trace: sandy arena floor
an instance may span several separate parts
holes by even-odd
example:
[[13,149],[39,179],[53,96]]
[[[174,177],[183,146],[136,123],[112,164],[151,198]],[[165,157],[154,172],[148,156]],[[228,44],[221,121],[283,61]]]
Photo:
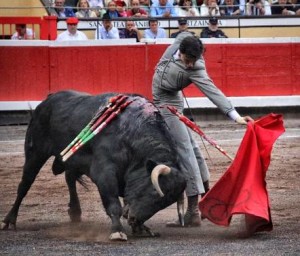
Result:
[[[83,220],[81,224],[71,225],[67,212],[68,206],[68,194],[63,175],[53,176],[51,169],[51,160],[47,163],[39,174],[23,203],[20,209],[17,225],[17,231],[0,231],[0,255],[131,255],[277,255],[300,255],[300,135],[300,119],[289,119],[285,121],[286,132],[278,139],[273,148],[271,161],[266,180],[271,203],[271,212],[275,229],[270,232],[258,233],[249,238],[243,238],[239,237],[240,225],[240,217],[235,217],[229,228],[219,227],[204,219],[200,228],[166,228],[165,223],[170,220],[176,218],[176,204],[158,213],[146,223],[152,230],[161,233],[161,238],[135,238],[130,235],[130,230],[127,225],[129,236],[128,242],[110,242],[108,238],[110,230],[110,221],[103,209],[95,186],[90,182],[88,191],[78,185],[83,213]],[[24,160],[23,146],[26,126],[0,126],[0,217],[2,221],[12,205],[16,195],[17,187],[21,177]],[[228,121],[206,122],[199,123],[204,131],[232,155],[235,154],[246,129]],[[207,159],[211,172],[212,177],[211,184],[215,183],[226,170],[230,164],[229,160],[215,149],[205,143],[207,152],[199,138],[200,145]],[[212,158],[210,162],[208,155]]]

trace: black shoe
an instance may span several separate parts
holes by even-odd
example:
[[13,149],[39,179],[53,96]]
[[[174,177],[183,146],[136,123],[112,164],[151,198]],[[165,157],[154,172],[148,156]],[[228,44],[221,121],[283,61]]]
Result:
[[185,215],[184,218],[184,225],[181,224],[179,220],[174,221],[166,223],[166,227],[186,227],[184,228],[191,227],[197,227],[201,226],[201,220],[199,216],[199,214],[195,214],[191,216],[189,215]]

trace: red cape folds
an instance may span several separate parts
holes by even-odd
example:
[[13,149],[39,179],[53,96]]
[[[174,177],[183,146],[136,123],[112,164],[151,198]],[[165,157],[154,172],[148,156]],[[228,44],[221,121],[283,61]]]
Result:
[[245,214],[246,227],[248,232],[251,233],[262,231],[271,231],[273,227],[271,216],[268,196],[265,179],[267,170],[270,163],[270,156],[273,145],[276,140],[285,130],[283,124],[283,120],[282,115],[274,114],[269,114],[254,122],[255,123],[248,122],[247,129],[236,156],[232,164],[225,173],[200,202],[199,205],[202,215],[217,225],[229,226],[233,214]]

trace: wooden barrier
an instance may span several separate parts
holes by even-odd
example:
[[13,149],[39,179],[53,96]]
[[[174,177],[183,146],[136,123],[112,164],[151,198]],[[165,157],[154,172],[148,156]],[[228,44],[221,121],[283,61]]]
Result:
[[[119,92],[129,92],[138,93],[151,98],[151,83],[155,66],[168,44],[139,44],[117,45],[110,46],[106,45],[98,45],[100,41],[74,42],[70,45],[47,41],[15,42],[0,40],[0,103],[14,101],[41,101],[50,93],[66,89],[73,89],[88,92],[95,94],[112,91]],[[205,56],[208,72],[218,87],[229,97],[245,97],[276,96],[291,96],[300,95],[300,39],[271,40],[253,39],[209,39],[204,41],[206,49]],[[204,96],[192,85],[184,91],[188,97],[200,97]]]
[[40,17],[0,17],[0,38],[3,39],[10,39],[12,34],[15,32],[15,24],[27,24],[27,27],[32,29],[35,35],[36,40],[37,39],[46,40],[55,40],[57,36],[57,17],[51,16],[46,16],[42,18]]

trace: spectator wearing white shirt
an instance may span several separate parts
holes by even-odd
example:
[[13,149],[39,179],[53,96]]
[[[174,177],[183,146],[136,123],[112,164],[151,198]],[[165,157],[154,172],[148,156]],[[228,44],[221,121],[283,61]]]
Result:
[[179,3],[177,9],[178,16],[185,17],[196,16],[200,16],[199,10],[193,6],[193,4],[192,0],[179,0]]
[[220,12],[219,7],[217,1],[218,0],[204,0],[204,3],[201,5],[200,10],[200,15],[203,16],[220,16]]
[[111,19],[107,13],[103,15],[103,22],[102,26],[98,26],[95,32],[95,39],[100,39],[98,40],[105,39],[119,39],[119,30],[113,26]]
[[16,31],[11,37],[12,40],[30,40],[35,39],[35,37],[34,33],[32,29],[26,27],[26,24],[16,24]]
[[104,8],[104,1],[102,0],[88,0],[90,7],[95,8],[99,7],[97,8],[101,9]]
[[97,17],[100,17],[101,18],[106,11],[104,7],[105,6],[104,4],[104,0],[89,0],[89,4],[91,8],[91,10],[92,10],[96,13]]
[[87,36],[82,32],[77,30],[77,26],[79,21],[78,18],[74,17],[71,17],[66,20],[67,26],[67,30],[58,35],[56,41],[60,41],[79,40],[88,40]]
[[266,0],[249,0],[249,1],[246,6],[246,15],[257,16],[271,15],[271,8],[270,3]]
[[77,8],[78,10],[75,14],[76,17],[81,18],[93,18],[97,17],[97,15],[94,11],[90,10],[90,6],[88,0],[79,0],[77,4]]
[[158,22],[158,20],[154,19],[150,19],[149,22],[149,29],[145,29],[144,34],[144,38],[156,39],[157,38],[167,38],[165,29],[159,27]]

